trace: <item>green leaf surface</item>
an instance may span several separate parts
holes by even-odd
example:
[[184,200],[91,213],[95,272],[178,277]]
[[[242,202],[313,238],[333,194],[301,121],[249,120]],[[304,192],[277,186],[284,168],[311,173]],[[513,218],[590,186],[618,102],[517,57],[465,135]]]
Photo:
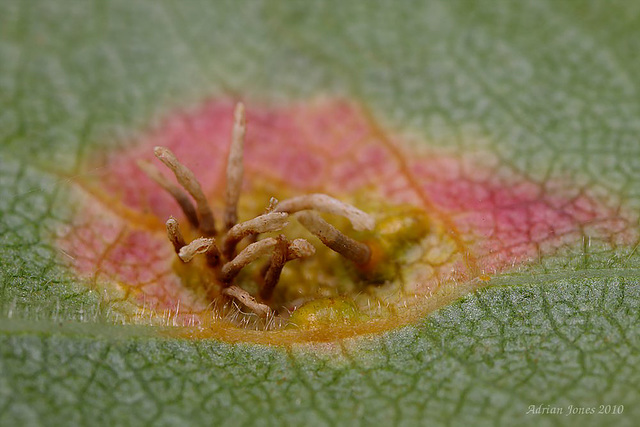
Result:
[[[491,279],[494,286],[469,295],[412,325],[377,336],[364,336],[333,343],[279,347],[167,338],[168,330],[119,324],[122,320],[66,268],[65,255],[52,242],[52,236],[72,218],[76,209],[67,176],[85,172],[83,167],[94,154],[132,145],[136,134],[156,124],[165,114],[215,96],[241,94],[274,101],[302,100],[326,93],[358,100],[386,127],[408,136],[418,148],[431,147],[454,153],[489,151],[500,161],[495,170],[512,169],[541,184],[559,176],[570,179],[578,192],[591,191],[631,219],[636,237],[640,204],[640,4],[629,2],[408,2],[298,2],[16,1],[0,1],[0,425],[102,424],[311,425],[431,424],[630,425],[640,416],[640,322],[640,253],[637,240],[623,244],[585,239],[563,252]],[[566,415],[569,406],[599,410],[601,405],[625,405],[622,415]],[[531,405],[565,409],[562,415],[527,415]]]

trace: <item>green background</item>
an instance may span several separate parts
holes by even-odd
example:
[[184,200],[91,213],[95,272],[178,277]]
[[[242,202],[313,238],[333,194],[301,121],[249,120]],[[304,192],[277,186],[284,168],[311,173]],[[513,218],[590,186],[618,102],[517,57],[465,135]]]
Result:
[[[156,328],[119,325],[120,319],[66,271],[63,256],[51,243],[50,236],[73,215],[75,206],[65,174],[92,173],[83,168],[89,156],[125,145],[169,112],[215,95],[238,95],[271,101],[304,100],[325,93],[357,99],[387,128],[450,151],[487,150],[499,157],[501,165],[540,182],[559,174],[570,177],[577,187],[605,196],[608,202],[637,216],[640,201],[640,3],[568,1],[427,2],[161,1],[0,1],[0,425],[104,424],[307,425],[435,424],[630,425],[640,417],[639,287],[640,255],[634,246],[616,248],[603,242],[586,245],[532,267],[496,277],[496,286],[470,295],[414,325],[376,337],[363,337],[317,348],[301,345],[289,349],[159,338]],[[623,415],[546,416],[525,414],[530,405],[593,407],[624,404]]]

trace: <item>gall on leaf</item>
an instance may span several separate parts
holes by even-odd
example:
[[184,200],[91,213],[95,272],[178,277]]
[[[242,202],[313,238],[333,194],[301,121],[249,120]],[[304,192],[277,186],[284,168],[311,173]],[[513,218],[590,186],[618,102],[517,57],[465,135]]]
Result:
[[[436,148],[438,141],[406,141],[382,129],[365,108],[349,100],[325,98],[283,105],[247,104],[245,132],[234,127],[234,102],[217,98],[187,111],[172,114],[146,134],[131,141],[127,148],[95,157],[88,169],[100,171],[75,180],[80,206],[72,224],[59,234],[58,246],[73,257],[71,268],[92,288],[101,291],[111,308],[129,323],[174,326],[175,335],[280,344],[296,342],[325,341],[387,330],[413,321],[472,290],[491,285],[496,274],[533,269],[552,256],[570,256],[586,239],[604,249],[630,244],[636,237],[632,219],[612,204],[575,185],[569,177],[556,177],[544,182],[535,182],[486,152],[453,153]],[[235,225],[279,210],[277,200],[303,200],[311,208],[305,195],[321,193],[367,213],[376,221],[372,230],[357,230],[347,217],[307,210],[289,213],[285,226],[257,234],[246,231],[257,224]],[[208,203],[205,208],[199,194],[193,205],[175,195],[180,183],[154,156],[154,147],[165,147],[194,174]],[[324,245],[318,230],[329,230],[324,224],[365,247],[353,248],[355,263]],[[228,260],[256,243],[269,248],[235,271],[228,281],[216,263]],[[243,155],[231,152],[231,169],[242,168],[243,178],[227,187],[228,160],[232,136],[243,133]],[[195,240],[187,263],[177,255]],[[208,208],[220,222],[201,224]],[[216,241],[215,259],[205,256]],[[305,256],[289,257],[289,252],[299,251]],[[149,178],[156,173],[163,175],[159,180]],[[234,236],[225,243],[227,232]]]

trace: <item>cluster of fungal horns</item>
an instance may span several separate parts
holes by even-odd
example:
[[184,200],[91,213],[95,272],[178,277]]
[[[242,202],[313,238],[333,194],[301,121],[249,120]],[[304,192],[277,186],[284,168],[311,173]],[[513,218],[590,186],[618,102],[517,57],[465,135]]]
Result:
[[[350,238],[324,220],[318,211],[347,217],[355,230],[371,230],[376,225],[373,217],[355,207],[327,195],[317,193],[298,196],[279,202],[272,197],[265,212],[252,219],[238,223],[237,207],[240,196],[244,171],[243,158],[246,124],[245,107],[239,102],[235,108],[230,150],[227,161],[225,207],[222,227],[217,229],[214,215],[200,184],[191,170],[181,163],[169,149],[164,147],[155,147],[154,154],[174,174],[178,184],[168,179],[150,162],[138,162],[139,167],[174,198],[181,208],[190,226],[202,236],[187,243],[180,230],[180,223],[172,216],[166,221],[167,235],[181,261],[188,264],[198,254],[205,255],[207,265],[215,271],[218,279],[223,285],[222,294],[235,299],[261,317],[266,317],[274,313],[269,304],[285,264],[289,261],[310,256],[315,253],[315,248],[309,241],[301,238],[290,240],[283,234],[261,238],[263,234],[278,232],[288,225],[291,216],[328,247],[357,265],[365,265],[370,261],[371,251],[368,245]],[[241,270],[258,259],[270,254],[270,261],[262,269],[259,295],[255,297],[233,282]],[[241,251],[237,250],[238,245],[245,239],[249,242]]]

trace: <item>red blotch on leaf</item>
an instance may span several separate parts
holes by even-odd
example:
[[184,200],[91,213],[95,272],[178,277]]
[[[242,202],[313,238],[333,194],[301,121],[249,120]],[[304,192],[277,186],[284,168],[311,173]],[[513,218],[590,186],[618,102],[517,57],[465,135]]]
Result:
[[[320,100],[314,102],[280,106],[247,105],[248,127],[245,148],[245,197],[251,198],[256,183],[271,182],[285,188],[288,194],[322,192],[348,200],[353,194],[365,192],[390,204],[410,204],[424,210],[427,215],[443,225],[446,234],[456,242],[454,253],[444,265],[438,266],[432,279],[413,287],[426,295],[448,279],[489,281],[487,275],[532,263],[563,250],[572,251],[588,238],[609,248],[628,244],[637,237],[633,221],[621,213],[618,206],[609,206],[592,195],[587,188],[577,188],[568,177],[557,177],[551,182],[534,182],[486,152],[450,154],[420,150],[382,131],[360,106],[344,100]],[[177,324],[196,322],[210,301],[185,289],[171,267],[176,257],[165,236],[163,222],[180,211],[176,203],[137,168],[136,161],[143,158],[153,161],[153,146],[160,145],[170,148],[198,177],[216,212],[220,212],[224,188],[224,173],[231,132],[234,103],[227,100],[213,100],[189,111],[170,116],[156,129],[132,144],[133,148],[112,153],[103,161],[100,175],[81,180],[80,186],[85,192],[84,204],[74,223],[60,240],[61,247],[75,258],[74,267],[81,276],[90,278],[96,286],[108,282],[116,285],[125,298],[154,311],[173,310]],[[266,200],[255,201],[257,205],[267,206]]]

